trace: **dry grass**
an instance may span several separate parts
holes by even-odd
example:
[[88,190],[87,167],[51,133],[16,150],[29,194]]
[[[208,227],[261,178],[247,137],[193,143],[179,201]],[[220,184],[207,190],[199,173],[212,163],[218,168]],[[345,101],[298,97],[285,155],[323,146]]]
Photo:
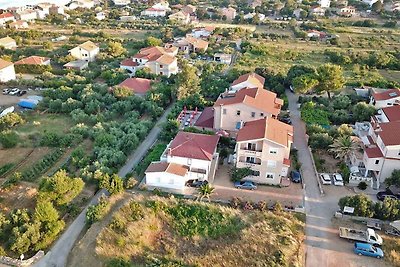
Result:
[[[142,196],[136,196],[134,201],[139,203],[144,215],[142,219],[133,220],[131,216],[132,210],[128,204],[123,207],[115,214],[111,224],[102,231],[97,238],[96,253],[105,261],[117,257],[134,260],[135,266],[143,266],[149,263],[149,259],[166,262],[173,262],[181,266],[302,266],[303,260],[302,243],[304,236],[303,230],[304,224],[290,214],[284,213],[279,215],[269,212],[249,211],[245,212],[222,206],[185,200],[166,199],[154,196],[149,199],[158,203],[157,208],[149,207],[148,202],[144,200]],[[176,221],[168,210],[176,208],[179,204],[203,208],[217,214],[224,214],[220,224],[225,224],[224,235],[212,238],[208,233],[212,233],[213,229],[202,231],[204,227],[221,227],[217,224],[213,226],[213,220],[208,226],[200,224],[199,234],[191,236],[180,235],[184,222],[177,226]],[[197,221],[201,213],[195,212],[181,221],[192,220]]]
[[384,238],[383,248],[385,255],[385,259],[391,263],[392,265],[396,267],[400,267],[400,239],[395,237],[390,237],[388,236]]
[[[36,204],[35,198],[37,194],[37,186],[34,184],[26,182],[21,182],[21,183],[9,190],[0,189],[0,211],[6,214],[15,209],[21,209],[26,208],[32,210],[35,206],[35,202]],[[4,183],[4,179],[0,179],[0,183]]]

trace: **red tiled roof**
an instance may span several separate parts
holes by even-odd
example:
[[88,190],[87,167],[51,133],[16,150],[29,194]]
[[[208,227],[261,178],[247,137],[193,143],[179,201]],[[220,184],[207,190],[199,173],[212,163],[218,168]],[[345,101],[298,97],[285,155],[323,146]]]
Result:
[[0,70],[10,66],[14,64],[13,63],[8,61],[6,61],[0,58]]
[[229,105],[241,103],[257,109],[274,115],[278,115],[280,111],[281,106],[284,102],[282,100],[276,97],[276,93],[260,88],[246,88],[236,92],[233,97],[228,97],[220,98],[215,102],[214,107],[222,105]]
[[135,92],[135,93],[142,94],[146,93],[147,91],[151,89],[151,80],[143,78],[128,78],[125,80],[117,86],[129,88]]
[[202,160],[211,161],[219,140],[219,136],[215,135],[209,135],[193,133],[185,132],[180,131],[176,136],[171,143],[168,151],[169,155],[174,156]]
[[173,163],[161,162],[154,162],[150,164],[146,170],[145,173],[154,172],[165,172],[173,174],[180,176],[185,176],[188,171],[189,170],[187,166],[182,165]]
[[255,87],[263,87],[263,86],[265,82],[265,78],[255,73],[250,73],[242,75],[233,82],[232,85],[233,86],[249,80],[253,82]]
[[293,141],[293,127],[278,120],[270,117],[262,119],[246,122],[242,128],[238,131],[237,138],[237,142],[252,140],[262,139],[266,139],[282,145],[288,147],[289,143]]
[[198,119],[197,120],[194,125],[198,127],[211,128],[211,130],[214,126],[214,111],[213,107],[206,107],[202,112]]
[[398,97],[400,97],[400,89],[388,89],[390,90],[386,90],[383,92],[374,92],[372,93],[375,100],[379,101],[380,100],[386,100]]
[[0,14],[0,19],[7,18],[13,18],[14,17],[11,13],[7,12],[7,13]]
[[400,120],[396,122],[380,123],[380,131],[377,131],[377,133],[381,138],[385,146],[396,145],[400,145],[400,134],[399,136],[400,130]]
[[133,67],[138,66],[138,63],[134,61],[130,58],[124,60],[119,64],[122,66],[128,66]]
[[379,147],[373,146],[375,147],[366,147],[364,150],[366,153],[369,159],[370,158],[378,158],[383,157],[383,155]]
[[50,58],[37,56],[29,56],[31,57],[24,58],[14,63],[16,65],[43,65],[46,61],[50,60]]
[[382,108],[382,112],[383,111],[390,122],[395,121],[400,121],[400,106],[398,105],[394,105],[394,106]]

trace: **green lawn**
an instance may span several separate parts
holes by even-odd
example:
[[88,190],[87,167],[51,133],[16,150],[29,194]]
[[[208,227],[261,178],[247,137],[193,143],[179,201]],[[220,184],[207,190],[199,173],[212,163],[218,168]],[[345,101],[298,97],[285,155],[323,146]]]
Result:
[[69,116],[56,114],[40,114],[36,112],[29,114],[25,115],[26,123],[15,128],[16,132],[21,135],[28,135],[37,133],[52,132],[59,134],[65,133],[69,131],[69,130],[74,124]]

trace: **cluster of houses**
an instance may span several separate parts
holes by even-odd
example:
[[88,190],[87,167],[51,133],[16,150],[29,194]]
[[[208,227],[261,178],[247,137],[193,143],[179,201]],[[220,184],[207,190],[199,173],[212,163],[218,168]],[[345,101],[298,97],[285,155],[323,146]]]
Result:
[[370,105],[373,105],[377,110],[377,114],[372,116],[370,122],[356,123],[356,132],[360,140],[360,144],[363,149],[363,153],[354,153],[350,159],[351,173],[350,182],[356,183],[363,181],[369,182],[372,187],[377,189],[392,173],[394,169],[398,169],[400,165],[400,137],[398,133],[400,132],[400,89],[379,90],[372,88],[370,94]]
[[178,190],[184,190],[186,182],[190,180],[207,181],[213,181],[218,164],[219,155],[217,149],[220,136],[229,136],[236,139],[236,146],[233,158],[234,163],[237,168],[247,168],[251,169],[251,174],[244,178],[261,184],[280,185],[282,177],[287,176],[290,165],[290,149],[293,142],[293,127],[278,120],[277,118],[283,104],[283,100],[279,99],[276,94],[263,88],[265,79],[254,73],[250,73],[241,76],[231,84],[230,88],[220,95],[212,107],[205,108],[197,118],[193,125],[198,129],[215,131],[216,135],[210,135],[180,131],[167,147],[158,161],[150,164],[146,171],[146,185],[150,188],[157,187]]

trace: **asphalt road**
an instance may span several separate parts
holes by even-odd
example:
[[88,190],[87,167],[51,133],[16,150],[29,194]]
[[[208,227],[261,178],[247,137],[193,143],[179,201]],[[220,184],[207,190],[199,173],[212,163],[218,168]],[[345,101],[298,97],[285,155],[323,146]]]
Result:
[[[91,200],[85,208],[55,243],[49,252],[38,262],[33,267],[62,267],[66,266],[68,256],[80,234],[85,227],[86,212],[88,207],[89,206],[97,203],[100,197],[108,192],[105,190],[100,190]],[[156,141],[161,131],[162,123],[166,122],[168,113],[172,110],[172,106],[167,109],[150,132],[146,138],[132,154],[128,158],[125,164],[118,173],[119,176],[123,177],[132,170],[135,165],[137,165],[146,154],[146,153]]]
[[294,146],[298,151],[298,155],[302,165],[302,171],[305,184],[306,231],[306,267],[366,267],[387,266],[385,261],[354,254],[352,250],[353,244],[338,237],[338,227],[333,225],[332,218],[334,214],[338,209],[338,201],[342,196],[353,194],[343,187],[328,186],[324,187],[325,194],[321,195],[318,185],[317,178],[313,169],[311,158],[307,145],[305,125],[301,120],[297,102],[297,96],[290,92],[287,92],[291,119],[294,127]]

